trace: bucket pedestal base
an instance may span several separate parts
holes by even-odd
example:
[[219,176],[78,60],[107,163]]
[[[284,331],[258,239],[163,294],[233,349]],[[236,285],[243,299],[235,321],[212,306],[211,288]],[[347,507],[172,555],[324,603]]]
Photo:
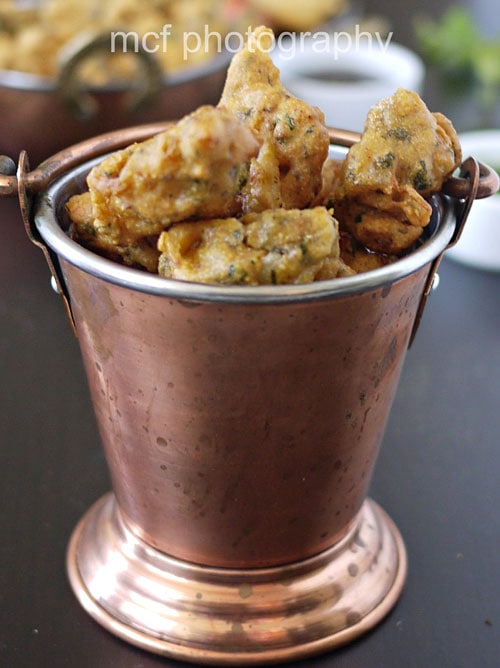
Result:
[[122,519],[112,493],[99,500],[85,515],[75,529],[68,548],[67,567],[70,583],[83,608],[100,624],[114,634],[134,645],[171,658],[205,664],[252,665],[291,661],[321,653],[351,641],[375,626],[392,608],[400,595],[406,575],[406,552],[399,532],[385,512],[371,498],[365,501],[352,530],[342,541],[316,556],[287,565],[262,569],[222,569],[188,563],[168,556],[150,546],[133,534]]

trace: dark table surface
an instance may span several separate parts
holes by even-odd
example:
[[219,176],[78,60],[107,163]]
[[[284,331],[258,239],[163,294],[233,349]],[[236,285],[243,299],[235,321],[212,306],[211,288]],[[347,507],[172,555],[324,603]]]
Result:
[[[440,285],[430,298],[416,341],[408,353],[370,492],[392,517],[403,535],[409,555],[409,572],[405,589],[395,608],[376,629],[347,647],[298,664],[328,668],[493,668],[500,664],[500,274],[485,273],[461,266],[445,258],[440,269]],[[27,241],[15,201],[0,201],[0,666],[7,668],[69,667],[74,668],[146,668],[181,665],[127,645],[97,625],[78,604],[65,578],[65,553],[70,534],[82,515],[110,486],[76,341],[70,330],[62,304],[49,285],[49,274],[41,253]]]

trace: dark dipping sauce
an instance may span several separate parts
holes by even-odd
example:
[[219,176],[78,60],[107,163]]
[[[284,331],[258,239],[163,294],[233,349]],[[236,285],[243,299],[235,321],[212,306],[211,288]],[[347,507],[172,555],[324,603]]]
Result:
[[328,83],[366,83],[375,82],[379,80],[377,77],[349,70],[336,69],[334,70],[314,71],[304,75],[304,77],[318,81]]

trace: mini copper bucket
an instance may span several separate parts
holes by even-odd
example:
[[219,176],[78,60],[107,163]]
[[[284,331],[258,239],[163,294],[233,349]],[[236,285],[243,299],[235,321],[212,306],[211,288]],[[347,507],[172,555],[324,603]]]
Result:
[[[166,656],[206,664],[250,665],[291,661],[331,649],[354,639],[378,623],[396,603],[404,584],[407,564],[403,540],[390,518],[367,494],[404,358],[444,250],[457,239],[473,199],[491,194],[499,187],[494,172],[473,160],[447,186],[447,193],[436,197],[427,236],[419,248],[395,264],[364,274],[306,285],[247,287],[201,285],[172,281],[118,265],[79,246],[68,237],[64,205],[69,196],[84,189],[86,175],[101,153],[154,133],[150,127],[109,135],[68,150],[30,173],[21,163],[16,181],[29,234],[44,248],[60,291],[66,299],[79,341],[114,490],[93,506],[76,527],[68,548],[67,568],[72,588],[83,607],[104,627],[133,644]],[[357,137],[332,130],[332,142],[346,146]],[[14,191],[14,177],[3,177],[4,192]]]

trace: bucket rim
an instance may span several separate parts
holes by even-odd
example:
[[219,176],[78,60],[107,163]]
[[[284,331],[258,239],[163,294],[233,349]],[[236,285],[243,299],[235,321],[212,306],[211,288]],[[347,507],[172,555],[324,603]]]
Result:
[[207,284],[170,279],[138,269],[126,266],[97,254],[72,239],[62,225],[64,203],[71,195],[81,191],[88,171],[105,157],[100,156],[76,166],[56,179],[35,201],[33,218],[35,226],[43,241],[56,256],[92,276],[117,285],[140,292],[181,300],[192,301],[249,304],[284,304],[292,302],[313,301],[342,297],[387,286],[417,271],[440,256],[446,249],[454,236],[457,220],[454,200],[445,194],[434,195],[431,202],[433,211],[428,227],[428,238],[423,241],[420,246],[407,255],[385,266],[354,275],[302,284],[244,286]]

